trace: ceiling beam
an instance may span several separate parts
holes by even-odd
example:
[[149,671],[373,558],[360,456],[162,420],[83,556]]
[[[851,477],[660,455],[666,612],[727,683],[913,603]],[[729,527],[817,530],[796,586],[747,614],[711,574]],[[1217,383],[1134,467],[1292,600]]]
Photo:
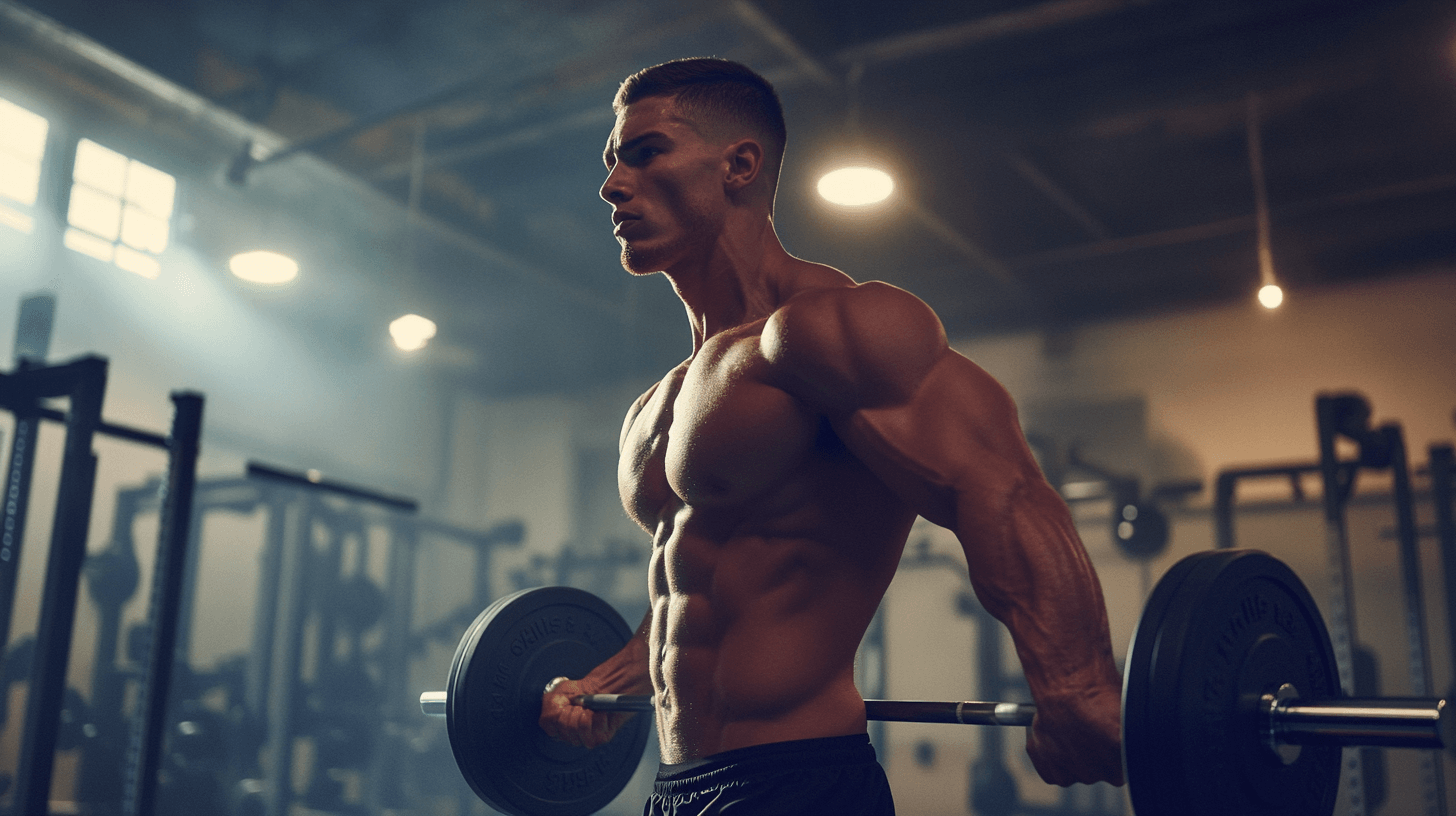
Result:
[[[1181,245],[1222,236],[1254,231],[1256,224],[1255,215],[1249,214],[1201,224],[1094,242],[1019,256],[1008,260],[1009,268],[1018,269],[1062,265],[1151,248]],[[1291,203],[1271,208],[1271,217],[1288,219],[1419,195],[1456,190],[1456,174],[1448,174]]]
[[993,278],[1011,294],[1019,298],[1025,297],[1026,292],[1009,267],[978,244],[968,238],[938,215],[924,206],[916,199],[907,197],[907,210],[921,226],[957,252],[976,268]]
[[846,48],[835,54],[836,61],[845,64],[884,64],[954,50],[981,42],[1040,31],[1149,4],[1156,0],[1053,0],[1036,5],[944,26],[937,26],[894,36]]
[[[534,145],[550,137],[584,128],[609,125],[615,118],[609,107],[603,105],[551,121],[526,127],[501,135],[427,153],[422,160],[422,169],[431,169],[473,159],[477,159],[512,149]],[[390,180],[409,176],[414,163],[410,160],[403,160],[382,167],[366,175],[377,181]]]
[[827,88],[838,88],[841,83],[838,77],[810,55],[780,26],[750,0],[734,0],[728,5],[738,20],[786,57],[800,74]]
[[1011,152],[1006,155],[1006,159],[1017,172],[1067,215],[1084,228],[1093,240],[1107,240],[1112,237],[1111,232],[1101,220],[1097,218],[1060,185],[1048,176],[1032,161],[1019,153]]

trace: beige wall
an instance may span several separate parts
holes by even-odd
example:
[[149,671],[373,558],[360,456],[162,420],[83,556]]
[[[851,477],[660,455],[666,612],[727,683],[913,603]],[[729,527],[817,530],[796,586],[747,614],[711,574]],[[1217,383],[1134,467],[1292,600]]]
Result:
[[[957,344],[957,348],[996,376],[1021,403],[1062,399],[1091,400],[1131,396],[1146,398],[1151,435],[1173,441],[1194,455],[1206,480],[1226,465],[1311,459],[1317,456],[1313,403],[1316,392],[1355,389],[1370,398],[1377,422],[1399,419],[1413,449],[1456,436],[1452,423],[1456,396],[1456,270],[1442,269],[1396,279],[1332,287],[1313,292],[1291,291],[1281,309],[1270,313],[1253,302],[1075,329],[1047,344],[1041,335],[1025,334]],[[1060,346],[1060,353],[1043,353],[1046,345]]]

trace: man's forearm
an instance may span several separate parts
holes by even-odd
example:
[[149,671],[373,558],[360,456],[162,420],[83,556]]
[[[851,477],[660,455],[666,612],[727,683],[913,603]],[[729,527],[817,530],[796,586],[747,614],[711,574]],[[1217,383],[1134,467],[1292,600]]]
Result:
[[599,688],[599,693],[639,694],[652,692],[653,688],[650,674],[649,653],[649,641],[651,621],[651,610],[649,610],[634,634],[619,652],[606,660],[590,672],[584,680]]
[[984,524],[957,531],[965,549],[972,583],[986,611],[1008,626],[1033,697],[1039,702],[1085,693],[1089,689],[1119,682],[1113,658],[1106,610],[1099,582],[1065,505],[1050,485],[1038,478],[1025,481],[1004,513],[987,530]]

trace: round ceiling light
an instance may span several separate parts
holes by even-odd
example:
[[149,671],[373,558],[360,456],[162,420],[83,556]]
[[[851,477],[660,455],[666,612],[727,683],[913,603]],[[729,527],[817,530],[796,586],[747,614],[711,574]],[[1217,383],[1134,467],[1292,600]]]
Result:
[[1265,308],[1271,310],[1280,306],[1283,300],[1283,293],[1281,288],[1275,284],[1269,284],[1260,288],[1258,292],[1258,300]]
[[874,167],[856,166],[843,168],[829,172],[818,181],[817,190],[821,196],[832,203],[848,206],[861,206],[881,202],[894,191],[894,180],[885,172]]
[[295,260],[279,253],[265,250],[257,250],[235,254],[229,261],[229,269],[236,277],[249,282],[266,285],[279,285],[290,282],[298,276],[299,266]]
[[416,314],[407,314],[396,319],[389,324],[389,332],[397,348],[404,351],[414,351],[422,348],[437,334],[437,325],[429,319]]

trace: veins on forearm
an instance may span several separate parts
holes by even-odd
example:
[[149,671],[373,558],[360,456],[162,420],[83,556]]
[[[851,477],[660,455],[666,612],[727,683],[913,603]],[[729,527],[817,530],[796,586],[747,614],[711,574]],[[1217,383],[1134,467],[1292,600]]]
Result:
[[614,693],[633,693],[647,691],[652,687],[649,664],[649,637],[651,617],[649,612],[632,637],[621,650],[598,666],[590,673],[589,678],[603,688]]
[[982,521],[978,529],[957,528],[965,547],[973,585],[987,611],[1005,624],[1010,631],[1033,695],[1054,694],[1063,687],[1100,683],[1112,664],[1109,630],[1100,585],[1064,505],[1048,486],[1025,478],[1007,493],[1005,509]]

